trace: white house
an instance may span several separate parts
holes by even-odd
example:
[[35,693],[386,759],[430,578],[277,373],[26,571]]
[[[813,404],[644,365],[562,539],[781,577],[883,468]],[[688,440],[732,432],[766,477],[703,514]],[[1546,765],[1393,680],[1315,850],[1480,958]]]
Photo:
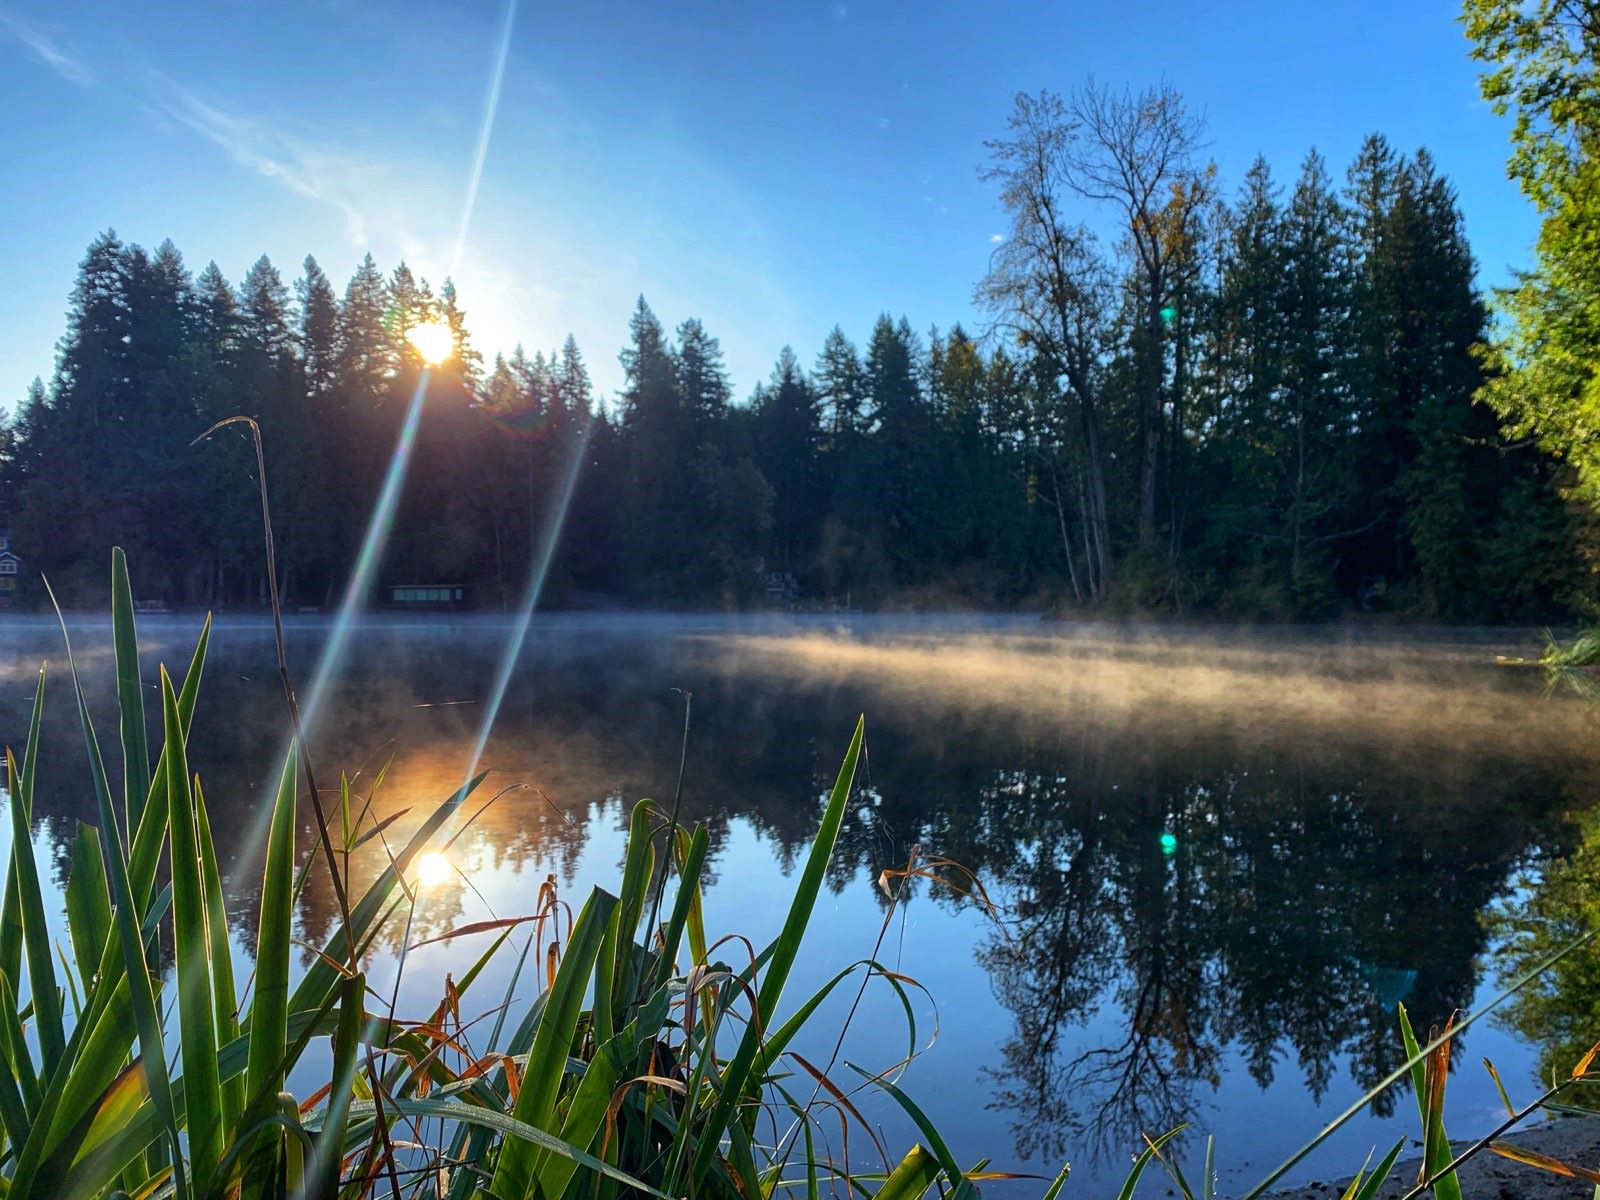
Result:
[[9,536],[5,531],[0,530],[0,605],[9,602],[14,594],[20,567],[20,558],[11,550]]

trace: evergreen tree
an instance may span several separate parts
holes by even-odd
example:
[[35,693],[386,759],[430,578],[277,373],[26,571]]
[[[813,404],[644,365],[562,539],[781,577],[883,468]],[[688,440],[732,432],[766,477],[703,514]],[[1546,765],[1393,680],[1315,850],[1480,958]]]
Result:
[[758,387],[751,401],[755,463],[773,491],[773,521],[771,567],[802,575],[814,551],[811,539],[820,515],[820,451],[822,435],[819,400],[791,348],[785,346],[776,364],[769,385]]

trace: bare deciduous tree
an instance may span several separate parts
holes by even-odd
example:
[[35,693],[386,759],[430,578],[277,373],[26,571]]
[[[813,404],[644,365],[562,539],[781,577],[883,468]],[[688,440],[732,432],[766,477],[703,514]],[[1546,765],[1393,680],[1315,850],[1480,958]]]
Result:
[[1115,90],[1089,81],[1062,105],[1071,132],[1063,145],[1063,175],[1069,186],[1086,198],[1113,205],[1118,210],[1131,254],[1137,304],[1133,353],[1139,410],[1140,450],[1138,529],[1140,549],[1152,548],[1155,536],[1156,482],[1163,425],[1161,391],[1165,367],[1165,329],[1175,264],[1186,255],[1194,217],[1209,195],[1212,169],[1195,166],[1204,131],[1204,120],[1188,111],[1179,92],[1167,83],[1139,91]]
[[[1006,138],[989,141],[990,162],[981,177],[1000,184],[1000,199],[1013,218],[1010,233],[993,252],[988,273],[978,286],[978,299],[993,316],[993,327],[1030,349],[1049,371],[1061,402],[1077,409],[1088,591],[1096,598],[1104,592],[1111,566],[1100,405],[1105,360],[1109,352],[1110,271],[1091,231],[1064,214],[1064,193],[1069,190],[1069,155],[1076,127],[1060,97],[1043,91],[1037,96],[1017,95]],[[1055,432],[1065,423],[1046,413],[1045,428]],[[1070,565],[1073,551],[1062,519],[1063,541]],[[1054,443],[1049,458],[1054,475]]]

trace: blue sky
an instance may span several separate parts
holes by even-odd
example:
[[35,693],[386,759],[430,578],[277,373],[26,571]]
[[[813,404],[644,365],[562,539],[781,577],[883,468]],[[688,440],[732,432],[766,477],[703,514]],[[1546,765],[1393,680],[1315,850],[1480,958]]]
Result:
[[[520,0],[507,45],[503,89],[455,279],[481,350],[549,347],[575,332],[603,392],[621,383],[616,357],[635,296],[642,292],[669,326],[693,314],[722,340],[737,394],[744,396],[789,342],[808,363],[836,321],[860,341],[880,310],[907,315],[917,328],[976,322],[969,297],[1004,220],[976,171],[1017,90],[1169,80],[1209,119],[1210,151],[1231,190],[1259,151],[1286,181],[1314,145],[1339,179],[1366,132],[1381,129],[1402,149],[1426,144],[1458,188],[1484,282],[1501,283],[1528,257],[1537,222],[1504,172],[1507,128],[1480,100],[1454,2],[1332,3],[866,3],[555,2]],[[291,278],[311,251],[341,286],[368,249],[387,270],[403,257],[437,284],[452,262],[507,9],[503,1],[382,4],[362,0],[172,3],[0,0],[0,405],[13,405],[35,374],[48,376],[77,260],[99,229],[151,246],[171,236],[196,271],[213,258],[235,282],[263,251]]]

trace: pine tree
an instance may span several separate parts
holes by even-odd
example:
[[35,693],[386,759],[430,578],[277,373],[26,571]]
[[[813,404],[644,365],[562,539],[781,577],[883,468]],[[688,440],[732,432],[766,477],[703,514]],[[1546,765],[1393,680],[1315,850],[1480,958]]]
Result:
[[758,387],[751,403],[755,463],[773,491],[772,568],[803,575],[814,549],[811,538],[820,514],[820,451],[822,436],[819,400],[791,348],[785,346],[765,387]]
[[1297,610],[1307,611],[1327,604],[1332,583],[1320,556],[1342,532],[1329,523],[1352,496],[1353,474],[1347,450],[1355,430],[1348,382],[1350,350],[1350,267],[1343,232],[1343,214],[1320,155],[1308,154],[1284,218],[1282,313],[1282,429],[1285,435],[1281,474],[1288,517],[1289,583]]

